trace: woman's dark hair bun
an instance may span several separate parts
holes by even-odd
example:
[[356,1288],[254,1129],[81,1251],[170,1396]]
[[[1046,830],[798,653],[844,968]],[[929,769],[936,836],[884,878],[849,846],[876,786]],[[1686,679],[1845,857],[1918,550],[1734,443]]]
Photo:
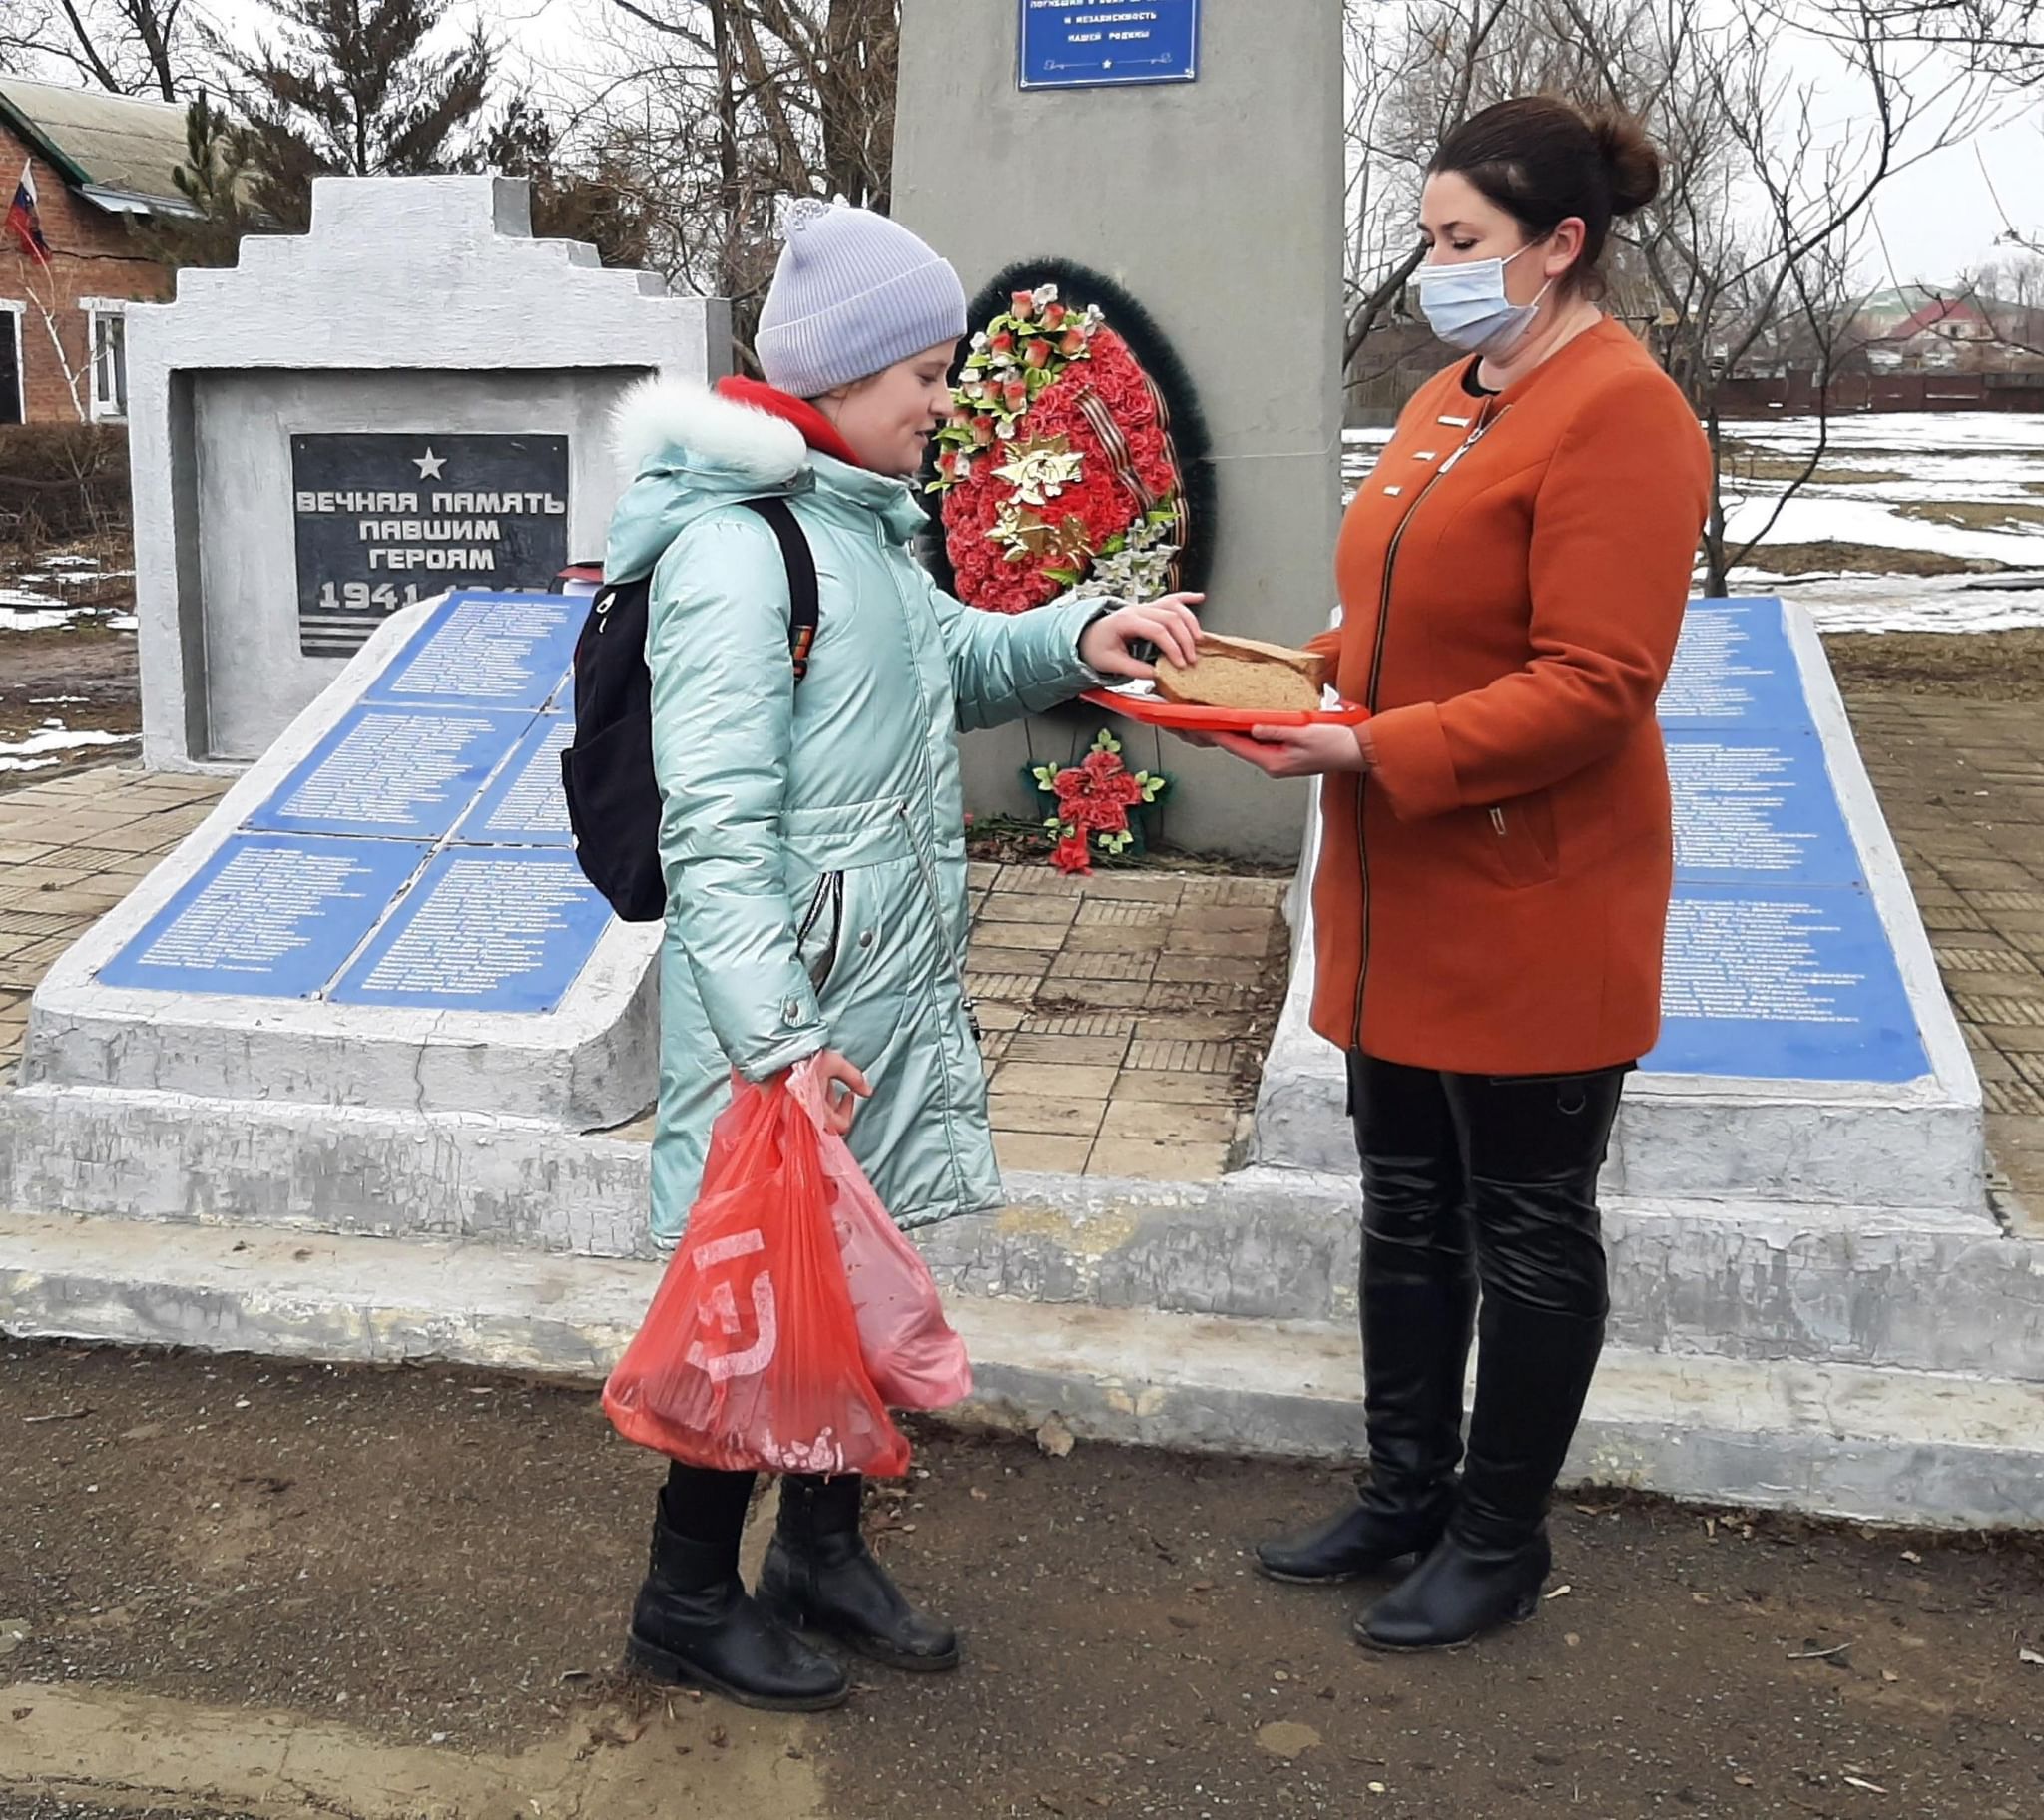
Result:
[[1662,160],[1641,122],[1628,114],[1602,111],[1586,117],[1607,173],[1613,215],[1627,217],[1650,204],[1661,191]]

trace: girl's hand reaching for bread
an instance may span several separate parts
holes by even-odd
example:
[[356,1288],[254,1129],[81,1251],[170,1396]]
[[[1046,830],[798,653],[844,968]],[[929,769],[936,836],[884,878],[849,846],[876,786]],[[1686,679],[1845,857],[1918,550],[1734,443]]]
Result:
[[1206,598],[1198,594],[1174,594],[1146,604],[1120,608],[1094,619],[1079,639],[1078,654],[1082,662],[1098,674],[1141,680],[1153,679],[1154,668],[1131,654],[1133,644],[1151,643],[1176,665],[1189,668],[1196,663],[1199,623],[1191,608]]
[[1295,778],[1338,772],[1365,772],[1372,768],[1373,754],[1367,724],[1354,726],[1322,723],[1292,727],[1255,726],[1248,735],[1218,731],[1209,736],[1215,743],[1275,778]]

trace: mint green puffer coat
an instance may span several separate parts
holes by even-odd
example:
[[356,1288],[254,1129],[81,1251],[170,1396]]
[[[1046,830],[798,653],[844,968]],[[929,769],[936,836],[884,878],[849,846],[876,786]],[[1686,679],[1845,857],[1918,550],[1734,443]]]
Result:
[[[1109,602],[1061,602],[1012,619],[970,610],[936,588],[905,547],[924,519],[910,486],[812,452],[792,424],[670,379],[642,385],[619,411],[619,450],[636,476],[612,518],[606,572],[614,581],[652,575],[649,630],[656,767],[665,801],[660,844],[669,897],[661,973],[661,1072],[652,1183],[653,1234],[669,1244],[680,1234],[699,1188],[712,1123],[728,1103],[730,1071],[761,1081],[825,1046],[842,1051],[872,1083],[848,1141],[888,1209],[906,1228],[1000,1203],[1000,1188],[963,978],[968,915],[962,788],[954,735],[1044,708],[1100,682],[1076,655],[1080,632]],[[813,551],[819,580],[819,628],[805,682],[794,685],[787,641],[788,586],[771,530],[738,501],[772,494],[787,496]]]

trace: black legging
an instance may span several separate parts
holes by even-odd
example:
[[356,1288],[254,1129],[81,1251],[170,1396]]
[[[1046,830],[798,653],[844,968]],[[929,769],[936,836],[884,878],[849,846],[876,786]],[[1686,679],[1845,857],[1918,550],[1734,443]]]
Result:
[[1363,1170],[1366,1238],[1374,1246],[1396,1249],[1439,1280],[1467,1277],[1473,1264],[1485,1292],[1545,1312],[1602,1318],[1609,1306],[1596,1188],[1628,1068],[1565,1076],[1503,1077],[1443,1073],[1384,1062],[1356,1053],[1349,1057],[1350,1102]]

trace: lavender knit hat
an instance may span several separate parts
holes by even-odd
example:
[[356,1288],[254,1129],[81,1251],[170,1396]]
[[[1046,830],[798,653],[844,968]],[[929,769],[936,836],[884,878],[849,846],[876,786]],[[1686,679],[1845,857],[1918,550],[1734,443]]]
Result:
[[803,198],[789,208],[784,246],[760,319],[755,348],[766,383],[794,396],[809,400],[965,334],[967,301],[956,271],[913,232],[884,217],[865,210]]

